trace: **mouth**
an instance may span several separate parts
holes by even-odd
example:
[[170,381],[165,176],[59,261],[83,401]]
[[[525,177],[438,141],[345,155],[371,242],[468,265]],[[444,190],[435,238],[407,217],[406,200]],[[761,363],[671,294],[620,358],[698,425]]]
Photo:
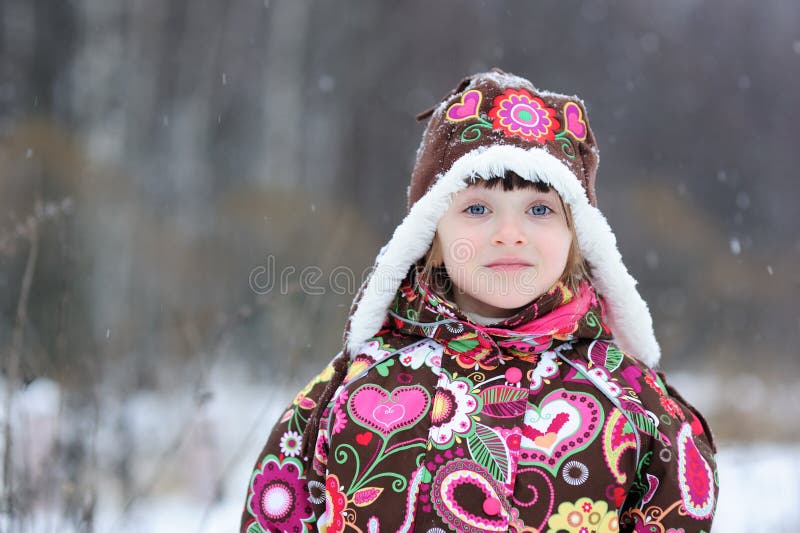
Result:
[[510,258],[508,259],[501,259],[490,263],[484,266],[494,271],[505,272],[512,272],[522,270],[533,267],[534,265],[526,261],[519,259],[514,259]]

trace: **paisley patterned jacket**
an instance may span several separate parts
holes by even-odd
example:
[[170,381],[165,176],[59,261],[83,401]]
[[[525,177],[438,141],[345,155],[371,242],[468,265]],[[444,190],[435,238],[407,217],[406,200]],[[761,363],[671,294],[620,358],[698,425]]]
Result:
[[406,281],[401,288],[382,330],[355,354],[346,377],[325,410],[312,458],[301,458],[301,438],[311,412],[334,372],[330,364],[296,396],[274,427],[252,473],[241,523],[241,532],[287,531],[424,532],[627,532],[690,533],[710,530],[718,492],[713,440],[703,417],[668,385],[662,376],[618,348],[603,321],[602,302],[588,283],[575,295],[560,283],[515,316],[490,328],[471,323],[454,306],[419,284]]

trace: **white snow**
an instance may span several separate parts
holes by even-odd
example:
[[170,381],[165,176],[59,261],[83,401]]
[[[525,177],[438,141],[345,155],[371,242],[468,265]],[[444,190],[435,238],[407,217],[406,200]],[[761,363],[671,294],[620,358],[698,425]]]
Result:
[[735,237],[730,239],[729,244],[731,252],[734,255],[739,255],[741,252],[741,244],[739,239]]
[[797,474],[800,470],[800,445],[776,445],[764,443],[745,445],[727,445],[719,449],[718,464],[721,491],[713,531],[723,533],[756,532],[784,533],[794,532],[800,515],[800,479]]

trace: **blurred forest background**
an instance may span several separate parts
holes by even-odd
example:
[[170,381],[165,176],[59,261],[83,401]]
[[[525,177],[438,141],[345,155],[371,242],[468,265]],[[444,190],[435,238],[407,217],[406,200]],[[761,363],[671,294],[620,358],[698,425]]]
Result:
[[[232,530],[243,502],[250,468],[269,428],[294,389],[338,352],[346,314],[362,274],[404,215],[406,186],[424,124],[413,119],[469,74],[496,66],[531,79],[539,87],[583,97],[602,152],[597,187],[600,206],[615,230],[623,256],[651,307],[664,354],[662,367],[685,396],[707,414],[720,446],[738,446],[736,463],[772,457],[800,447],[800,315],[796,303],[800,287],[800,220],[797,151],[800,135],[800,8],[795,1],[706,0],[456,1],[142,0],[134,2],[0,0],[0,352],[2,356],[3,491],[0,513],[9,531],[155,531],[169,523],[191,531]],[[796,478],[788,492],[800,493]]]

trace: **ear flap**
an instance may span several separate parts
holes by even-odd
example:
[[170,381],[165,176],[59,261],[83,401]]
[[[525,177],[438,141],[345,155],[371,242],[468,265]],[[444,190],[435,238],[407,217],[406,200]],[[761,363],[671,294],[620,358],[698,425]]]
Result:
[[448,93],[435,105],[423,111],[416,115],[416,120],[421,121],[428,119],[441,104],[441,102],[462,91],[471,83],[473,77],[469,76],[462,79],[457,86]]

